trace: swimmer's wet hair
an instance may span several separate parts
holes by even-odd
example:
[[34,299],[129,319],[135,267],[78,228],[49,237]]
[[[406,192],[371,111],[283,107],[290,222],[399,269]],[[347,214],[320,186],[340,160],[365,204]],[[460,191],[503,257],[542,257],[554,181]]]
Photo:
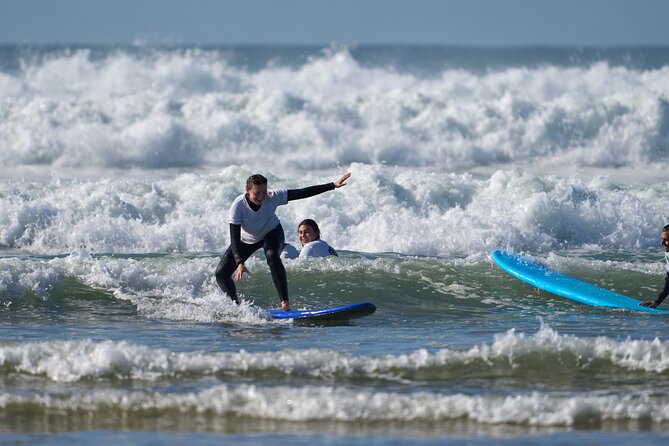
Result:
[[320,240],[320,230],[317,224],[314,220],[310,219],[306,219],[304,220],[298,224],[298,228],[303,225],[305,225],[310,226],[316,235],[316,240]]

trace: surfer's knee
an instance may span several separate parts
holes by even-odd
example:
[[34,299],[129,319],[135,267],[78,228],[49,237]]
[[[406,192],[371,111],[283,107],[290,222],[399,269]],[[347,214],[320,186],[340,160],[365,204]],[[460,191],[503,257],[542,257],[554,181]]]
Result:
[[237,266],[236,263],[232,257],[227,255],[222,257],[217,266],[215,272],[216,279],[219,280],[232,275]]
[[272,249],[270,249],[266,251],[266,258],[267,264],[271,267],[282,263],[280,256],[280,250]]
[[231,281],[230,275],[225,273],[224,268],[219,267],[216,269],[215,274],[215,278],[217,283],[221,289],[225,292],[227,292],[229,287],[228,286],[228,282]]

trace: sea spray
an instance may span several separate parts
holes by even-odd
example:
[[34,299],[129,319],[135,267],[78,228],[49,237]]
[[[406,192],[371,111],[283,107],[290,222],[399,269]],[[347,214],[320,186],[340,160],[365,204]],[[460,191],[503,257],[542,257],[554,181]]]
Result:
[[[668,188],[659,183],[651,187],[644,184],[616,184],[601,176],[587,179],[529,174],[516,170],[494,172],[489,178],[457,173],[425,173],[359,164],[348,166],[353,175],[347,187],[309,200],[299,200],[277,209],[289,242],[296,243],[296,224],[306,217],[317,219],[325,240],[338,249],[368,252],[394,252],[411,255],[445,256],[478,254],[506,244],[531,251],[591,247],[614,249],[648,248],[657,245],[657,232],[666,218],[656,204],[667,200]],[[0,245],[36,254],[63,254],[82,248],[95,253],[127,253],[222,252],[229,243],[228,212],[230,204],[243,189],[245,178],[253,171],[240,167],[229,167],[215,174],[185,174],[168,179],[144,180],[137,179],[71,180],[56,179],[24,181],[19,189],[14,181],[0,180],[1,209]],[[270,172],[272,188],[296,188],[333,181],[337,174],[306,174],[299,179]]]
[[346,382],[352,378],[360,382],[385,381],[417,385],[458,381],[464,377],[505,376],[509,378],[528,375],[523,379],[536,380],[530,376],[539,372],[550,374],[559,366],[563,375],[577,375],[591,369],[603,374],[635,374],[641,378],[647,373],[667,374],[669,370],[669,344],[658,339],[646,341],[638,340],[617,341],[607,337],[581,338],[571,335],[562,335],[549,327],[543,327],[533,334],[517,333],[513,330],[496,336],[492,344],[481,344],[465,350],[442,349],[431,352],[423,349],[398,355],[367,356],[319,349],[287,350],[274,354],[267,352],[175,352],[127,342],[59,341],[0,346],[0,366],[3,374],[16,373],[40,376],[56,382],[72,382],[94,379],[167,380],[185,377],[216,375],[284,378],[307,377],[328,382],[334,380]]
[[532,67],[509,66],[486,70],[450,67],[427,75],[405,70],[400,66],[367,64],[353,56],[349,49],[322,52],[293,65],[270,64],[253,70],[230,62],[228,53],[216,51],[167,49],[144,52],[124,48],[95,53],[86,48],[52,53],[37,58],[15,54],[17,68],[0,70],[0,149],[0,166],[43,165],[47,166],[157,169],[173,167],[190,168],[250,164],[257,168],[268,162],[283,169],[322,169],[353,162],[457,170],[498,163],[562,163],[577,167],[590,166],[607,168],[667,162],[669,107],[669,69],[666,65],[644,69],[610,64],[606,59],[582,65],[564,66],[547,63]]

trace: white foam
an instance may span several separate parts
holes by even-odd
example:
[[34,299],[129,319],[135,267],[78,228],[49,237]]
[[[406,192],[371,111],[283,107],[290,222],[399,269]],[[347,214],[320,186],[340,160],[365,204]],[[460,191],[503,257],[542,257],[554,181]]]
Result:
[[[669,215],[659,204],[669,199],[669,183],[617,185],[604,177],[586,178],[528,174],[517,170],[494,172],[489,178],[463,174],[399,170],[355,163],[349,167],[353,175],[347,187],[308,199],[295,201],[278,209],[288,242],[297,245],[296,226],[303,218],[314,218],[319,224],[323,238],[336,249],[372,253],[395,252],[408,255],[446,256],[478,255],[502,246],[532,252],[582,248],[638,250],[658,246],[658,234]],[[106,179],[101,181],[54,179],[44,181],[0,181],[0,245],[26,252],[45,254],[68,253],[82,248],[95,253],[122,253],[223,252],[230,242],[227,215],[230,204],[242,190],[245,179],[252,171],[242,167],[229,167],[217,174],[188,174],[166,179]],[[299,180],[270,174],[270,187],[298,188],[335,180],[340,173],[302,174]]]
[[480,73],[449,69],[435,75],[425,76],[360,65],[344,48],[311,58],[300,66],[290,67],[271,65],[253,72],[229,65],[221,52],[198,50],[159,50],[135,53],[118,50],[94,57],[89,50],[75,50],[22,61],[21,71],[0,74],[0,96],[4,98],[0,128],[0,165],[17,166],[38,164],[50,166],[164,168],[240,164],[312,169],[356,162],[456,170],[502,162],[552,164],[595,167],[643,166],[666,160],[669,67],[647,70],[610,66],[603,62],[581,67],[506,68]]
[[[334,377],[376,379],[404,382],[409,382],[417,376],[420,381],[444,379],[451,375],[446,372],[423,373],[416,375],[417,371],[427,372],[444,367],[452,372],[460,369],[476,368],[479,372],[487,369],[501,371],[521,370],[528,367],[534,370],[543,366],[534,359],[538,352],[545,358],[555,357],[566,371],[605,365],[626,373],[637,372],[665,373],[669,368],[669,343],[658,340],[615,340],[607,337],[581,338],[571,335],[562,335],[547,327],[543,327],[536,333],[530,336],[512,330],[496,336],[493,343],[474,346],[465,350],[443,349],[433,352],[422,349],[399,355],[359,356],[337,351],[315,349],[272,352],[174,352],[164,349],[154,349],[128,342],[56,341],[7,345],[0,346],[0,365],[5,369],[33,375],[43,375],[52,381],[71,382],[94,378],[117,378],[151,380],[171,377],[182,373],[208,375],[222,372],[273,373],[279,372],[287,376],[307,376],[329,381]],[[552,363],[546,359],[549,369]]]
[[172,393],[104,390],[66,395],[33,394],[29,396],[4,393],[0,396],[0,407],[8,409],[28,405],[38,409],[66,411],[94,411],[103,409],[136,413],[145,411],[168,410],[214,414],[247,418],[292,421],[374,422],[466,420],[484,424],[508,424],[538,426],[571,426],[606,421],[633,421],[646,420],[659,424],[669,421],[669,395],[660,391],[625,394],[596,394],[568,395],[536,392],[506,396],[429,393],[425,392],[410,393],[370,392],[330,386],[271,387],[218,385],[202,391],[178,394]]

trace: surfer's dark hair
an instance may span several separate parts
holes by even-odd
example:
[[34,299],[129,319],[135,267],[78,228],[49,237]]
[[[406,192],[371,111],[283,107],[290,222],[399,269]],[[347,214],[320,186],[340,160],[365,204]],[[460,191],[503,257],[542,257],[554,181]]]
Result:
[[669,224],[665,225],[662,229],[662,232],[669,232]]
[[317,224],[314,220],[310,219],[306,219],[304,220],[298,224],[298,228],[303,225],[305,225],[310,226],[316,235],[316,240],[320,239],[320,230]]
[[246,188],[249,189],[253,187],[255,184],[255,186],[262,185],[266,185],[268,181],[267,182],[267,178],[260,174],[255,174],[250,176],[247,180],[246,184]]

